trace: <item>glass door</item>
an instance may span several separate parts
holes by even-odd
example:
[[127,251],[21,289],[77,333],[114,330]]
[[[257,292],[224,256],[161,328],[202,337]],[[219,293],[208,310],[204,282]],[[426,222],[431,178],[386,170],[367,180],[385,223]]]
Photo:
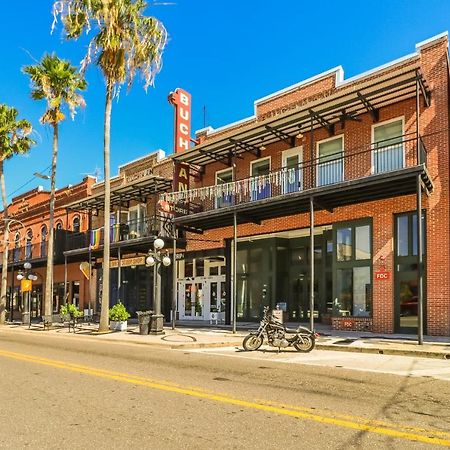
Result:
[[282,174],[283,178],[283,194],[295,192],[302,190],[302,174],[301,170],[302,154],[302,147],[299,147],[283,151],[282,162],[283,170]]
[[417,270],[401,270],[397,276],[397,295],[396,297],[397,301],[396,308],[398,312],[397,315],[397,329],[403,330],[408,329],[412,330],[417,330],[418,324],[418,277]]

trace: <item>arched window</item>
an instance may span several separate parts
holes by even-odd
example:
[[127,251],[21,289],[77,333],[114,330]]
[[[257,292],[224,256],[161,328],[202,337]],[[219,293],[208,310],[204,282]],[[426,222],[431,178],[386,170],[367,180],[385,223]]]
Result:
[[25,259],[27,259],[27,260],[32,258],[32,245],[33,233],[31,229],[30,228],[27,232],[26,237],[26,242]]
[[47,245],[48,229],[46,225],[43,225],[41,229],[41,257],[46,257],[47,251]]
[[14,262],[15,262],[19,261],[20,253],[20,243],[21,237],[19,232],[17,232],[14,239],[14,243],[13,258]]
[[56,225],[56,229],[58,230],[62,230],[63,228],[62,222],[60,221],[58,221]]
[[81,232],[80,231],[80,219],[77,215],[73,220],[73,231],[77,233]]

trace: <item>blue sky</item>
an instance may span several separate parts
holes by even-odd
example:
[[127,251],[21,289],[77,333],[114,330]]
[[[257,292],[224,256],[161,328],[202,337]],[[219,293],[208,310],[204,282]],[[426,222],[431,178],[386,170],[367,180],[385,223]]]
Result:
[[[164,67],[157,77],[155,86],[146,93],[138,81],[128,95],[123,91],[118,102],[113,104],[111,155],[111,173],[116,174],[119,165],[160,148],[171,154],[173,144],[173,111],[167,100],[168,93],[179,86],[192,93],[193,109],[193,131],[203,127],[203,108],[206,107],[206,125],[218,127],[252,115],[254,100],[338,65],[343,66],[347,78],[412,52],[416,43],[450,29],[450,2],[446,0],[313,1],[295,0],[168,0],[176,5],[150,7],[147,12],[163,21],[171,36],[164,54]],[[58,55],[78,64],[86,51],[86,41],[63,42],[60,29],[50,35],[52,0],[26,0],[22,2],[3,2],[1,17],[0,102],[18,107],[21,117],[29,119],[35,127],[38,143],[27,157],[16,157],[6,163],[6,179],[8,194],[17,195],[40,184],[49,187],[49,182],[33,178],[33,173],[48,168],[51,160],[51,130],[38,124],[45,106],[44,102],[36,103],[30,99],[28,78],[21,73],[21,68],[48,52],[56,51]],[[93,66],[87,71],[88,89],[86,94],[87,108],[78,114],[74,122],[69,120],[61,126],[57,181],[58,187],[79,182],[85,173],[93,172],[96,167],[103,167],[102,147],[103,137],[104,82],[97,68]]]

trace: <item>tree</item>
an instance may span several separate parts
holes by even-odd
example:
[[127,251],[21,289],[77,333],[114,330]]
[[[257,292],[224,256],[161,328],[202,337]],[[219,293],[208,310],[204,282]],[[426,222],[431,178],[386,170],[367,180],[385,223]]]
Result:
[[89,44],[88,51],[82,62],[83,71],[94,60],[104,75],[106,86],[106,95],[104,121],[104,188],[105,192],[104,213],[104,241],[101,313],[99,331],[106,331],[108,327],[109,297],[110,243],[109,235],[110,217],[110,128],[113,97],[118,95],[122,85],[127,84],[129,90],[138,72],[143,77],[145,90],[152,84],[156,75],[160,70],[162,63],[162,53],[167,40],[167,33],[162,23],[155,18],[143,15],[148,4],[143,0],[59,0],[54,3],[53,12],[56,21],[59,16],[63,24],[66,39],[77,39],[84,32],[88,33],[95,29],[95,34]]
[[3,205],[3,250],[0,299],[0,325],[5,323],[6,297],[7,283],[8,261],[9,229],[8,203],[7,201],[4,172],[4,161],[15,155],[27,153],[35,142],[29,136],[32,131],[32,127],[29,121],[22,119],[17,121],[18,112],[15,108],[9,107],[4,104],[0,104],[0,186]]
[[68,109],[70,115],[73,120],[77,108],[86,105],[80,92],[86,89],[87,83],[76,67],[72,66],[69,61],[61,59],[56,54],[46,54],[38,64],[24,67],[23,71],[30,76],[31,84],[31,97],[35,100],[47,100],[47,109],[40,119],[40,123],[50,125],[53,129],[52,161],[51,170],[51,186],[49,216],[49,228],[45,293],[44,300],[44,315],[51,315],[53,306],[53,272],[54,250],[54,220],[55,198],[55,187],[59,133],[59,125],[65,118],[64,109]]

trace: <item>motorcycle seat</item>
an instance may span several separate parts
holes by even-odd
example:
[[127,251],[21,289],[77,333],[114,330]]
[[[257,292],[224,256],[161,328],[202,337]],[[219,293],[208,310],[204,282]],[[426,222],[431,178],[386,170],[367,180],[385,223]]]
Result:
[[298,331],[297,329],[291,328],[286,327],[285,329],[286,333],[297,333]]

